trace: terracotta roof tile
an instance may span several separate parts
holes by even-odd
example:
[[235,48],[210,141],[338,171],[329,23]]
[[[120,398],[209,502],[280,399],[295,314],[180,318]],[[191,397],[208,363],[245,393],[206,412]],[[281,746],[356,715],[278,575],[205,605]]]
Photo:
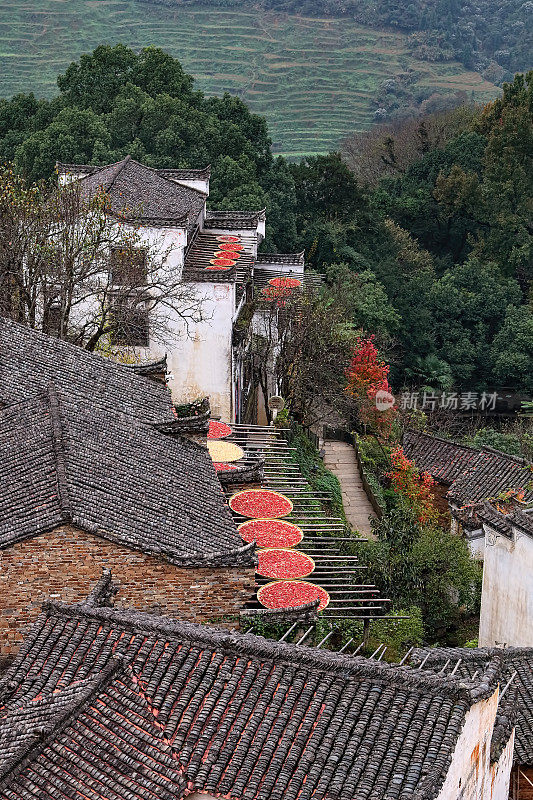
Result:
[[[129,796],[115,773],[106,772],[110,745],[100,740],[94,723],[112,707],[122,736],[113,763],[124,764],[135,722],[142,716],[142,740],[136,739],[139,761],[163,759],[167,752],[146,727],[151,713],[189,790],[249,800],[308,800],[312,798],[426,800],[437,797],[468,710],[473,703],[492,694],[499,678],[500,660],[494,657],[478,681],[468,682],[371,661],[142,614],[112,609],[51,604],[41,615],[0,686],[4,717],[60,685],[92,679],[118,658],[132,677],[129,684],[119,671],[104,692],[104,700],[90,703],[90,719],[82,727],[69,722],[82,737],[72,749],[84,759],[84,744],[98,773],[100,798],[144,798],[141,788],[129,784]],[[67,781],[71,794],[87,779],[84,762],[79,773],[61,754],[66,727],[18,770],[13,768],[2,787],[2,796],[27,799],[27,790],[36,773],[46,790],[39,796],[44,800],[54,797],[58,779]],[[167,778],[174,792],[175,773],[168,764]],[[114,737],[112,719],[105,726]],[[147,714],[140,714],[141,697]],[[57,775],[63,765],[68,775]]]

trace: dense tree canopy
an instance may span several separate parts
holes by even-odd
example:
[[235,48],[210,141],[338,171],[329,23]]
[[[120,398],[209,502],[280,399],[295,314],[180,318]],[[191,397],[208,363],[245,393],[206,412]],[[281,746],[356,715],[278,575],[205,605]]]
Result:
[[391,365],[390,379],[394,389],[407,385],[476,390],[508,384],[531,391],[531,280],[533,276],[533,230],[531,226],[533,127],[533,74],[517,75],[496,101],[481,109],[466,108],[358,136],[345,161],[339,154],[319,155],[294,163],[273,157],[265,119],[251,113],[240,99],[230,96],[205,98],[175,58],[153,47],[136,53],[123,45],[101,46],[72,65],[58,79],[59,95],[51,101],[37,100],[31,93],[0,101],[0,163],[10,161],[27,180],[52,180],[56,160],[101,165],[129,155],[151,167],[213,167],[209,205],[221,209],[267,210],[267,236],[262,249],[290,252],[306,249],[306,263],[323,274],[334,298],[355,327],[375,335]]
[[242,101],[230,95],[208,98],[194,89],[192,77],[184,73],[178,60],[157,48],[145,48],[138,54],[121,44],[112,47],[104,44],[72,65],[58,78],[59,96],[51,101],[37,100],[32,94],[16,96],[9,101],[0,100],[0,161],[11,161],[28,178],[34,180],[51,178],[56,162],[102,164],[114,162],[129,154],[146,165],[160,168],[213,166],[212,203],[223,209],[258,209],[267,206],[273,233],[289,249],[294,246],[295,223],[291,218],[293,182],[284,161],[273,157],[265,119],[251,113]]

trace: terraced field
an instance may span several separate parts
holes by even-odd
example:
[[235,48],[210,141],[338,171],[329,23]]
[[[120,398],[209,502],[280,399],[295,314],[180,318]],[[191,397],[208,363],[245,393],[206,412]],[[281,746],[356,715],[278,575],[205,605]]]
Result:
[[150,45],[160,46],[180,59],[186,70],[196,77],[197,87],[212,95],[228,91],[241,96],[255,112],[266,115],[276,152],[293,157],[335,148],[341,136],[372,125],[375,93],[382,81],[410,71],[415,85],[429,86],[438,91],[464,90],[479,100],[487,100],[497,91],[494,86],[456,62],[437,64],[413,60],[407,52],[405,35],[366,28],[342,19],[320,19],[251,11],[215,10],[197,6],[180,7],[176,10],[135,0],[4,0],[0,5],[0,96],[8,97],[19,91],[32,91],[38,96],[52,96],[56,91],[55,77],[72,61],[101,43],[123,43],[135,48]]

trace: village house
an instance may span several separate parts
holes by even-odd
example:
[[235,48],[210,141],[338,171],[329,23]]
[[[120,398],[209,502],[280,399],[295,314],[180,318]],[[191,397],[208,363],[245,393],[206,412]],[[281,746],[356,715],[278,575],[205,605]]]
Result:
[[476,678],[486,670],[488,665],[496,653],[503,657],[503,668],[501,676],[501,694],[505,689],[505,696],[501,699],[499,713],[500,723],[509,726],[515,723],[513,766],[510,785],[509,800],[533,800],[533,648],[512,647],[502,650],[479,648],[437,648],[430,649],[416,648],[409,657],[409,663],[416,669],[420,668],[440,674],[453,672],[457,676],[469,681]]
[[258,800],[334,797],[338,800],[393,800],[507,800],[514,739],[514,719],[499,699],[503,665],[502,655],[494,652],[472,678],[443,675],[270,640],[107,606],[110,588],[103,582],[82,605],[47,602],[16,658],[0,682],[0,794],[12,800],[82,796],[95,800],[157,798],[168,800],[189,796],[196,800],[224,797]]
[[484,647],[533,646],[533,508],[525,508],[516,503],[508,507],[486,503],[477,509],[477,516],[482,524],[485,546],[483,573],[483,585],[480,616],[479,644]]
[[409,430],[404,433],[403,448],[406,456],[413,461],[420,472],[428,472],[436,482],[433,493],[437,508],[442,512],[447,506],[451,517],[452,531],[464,535],[474,556],[481,559],[485,558],[485,534],[476,510],[478,506],[486,501],[504,498],[506,494],[523,490],[523,505],[533,502],[533,490],[530,485],[532,474],[531,465],[525,460],[485,446],[479,449],[456,443],[450,440],[418,431]]
[[437,482],[437,497],[446,497],[452,518],[452,530],[466,538],[473,554],[483,561],[483,579],[480,618],[479,643],[481,647],[533,647],[533,491],[531,483],[532,470],[530,464],[524,460],[487,447],[478,450],[427,434],[409,431],[404,436],[404,450],[420,471],[428,471]]
[[123,601],[134,608],[156,610],[199,621],[218,619],[226,615],[237,615],[253,592],[255,567],[254,545],[244,545],[231,516],[206,447],[182,435],[182,421],[176,415],[166,386],[127,367],[4,319],[0,326],[0,587],[3,596],[0,614],[0,647],[3,654],[16,652],[26,625],[35,618],[43,598],[51,595],[72,602],[85,596],[87,583],[96,583],[105,567],[112,567],[121,582]]
[[[258,255],[258,248],[265,235],[265,212],[227,211],[206,210],[209,193],[210,170],[150,169],[128,157],[119,162],[103,167],[69,164],[57,164],[58,179],[62,186],[76,181],[83,196],[90,198],[103,190],[109,199],[109,216],[111,221],[136,231],[140,259],[155,247],[164,254],[165,262],[201,300],[202,320],[183,320],[175,310],[169,309],[164,332],[152,324],[149,305],[135,304],[135,325],[130,326],[130,338],[123,337],[120,343],[143,360],[158,360],[167,353],[169,372],[168,382],[175,400],[192,402],[206,396],[210,398],[212,414],[229,422],[241,421],[246,413],[253,422],[257,416],[257,408],[253,398],[253,368],[248,327],[243,325],[243,311],[253,297],[256,260],[261,272],[268,271],[270,279],[284,274],[304,274],[303,254],[271,256]],[[222,260],[223,249],[234,243],[239,250],[237,259]],[[119,281],[124,270],[117,267],[117,254],[110,253],[110,264]],[[127,317],[128,309],[122,306],[115,312]],[[129,330],[126,317],[123,330]]]

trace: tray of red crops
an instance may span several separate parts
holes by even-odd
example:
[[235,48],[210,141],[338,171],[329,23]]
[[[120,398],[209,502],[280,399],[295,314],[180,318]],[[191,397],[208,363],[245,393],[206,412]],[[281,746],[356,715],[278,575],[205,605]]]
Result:
[[302,285],[300,280],[294,278],[288,277],[276,277],[268,281],[268,284],[276,288],[285,289],[291,289],[299,287]]
[[208,439],[217,439],[224,438],[231,435],[232,431],[231,427],[224,423],[220,422],[216,420],[210,420],[209,425],[207,436]]
[[239,252],[227,250],[219,250],[214,253],[214,258],[216,259],[225,258],[235,260],[237,260],[241,257],[241,253]]
[[243,245],[237,242],[223,242],[225,243],[220,243],[219,248],[220,250],[231,251],[239,251],[243,250]]
[[234,465],[229,463],[216,462],[213,462],[213,466],[214,466],[216,472],[234,471],[238,468]]
[[207,267],[207,269],[228,269],[236,263],[234,260],[227,258],[219,258],[215,259],[210,259],[210,266]]
[[216,237],[216,240],[222,242],[237,242],[241,241],[239,236],[231,235],[220,235]]
[[239,525],[238,530],[240,535],[245,541],[250,543],[255,541],[258,547],[269,548],[286,548],[291,547],[299,543],[303,537],[303,531],[297,526],[284,520],[276,519],[252,519]]
[[262,518],[277,518],[285,516],[292,512],[293,506],[291,500],[281,494],[271,490],[261,489],[250,489],[239,492],[230,499],[229,503],[230,507],[234,512],[246,517],[257,519]]
[[258,565],[255,572],[264,577],[284,580],[289,580],[306,577],[312,573],[315,568],[315,562],[311,557],[299,551],[288,548],[272,548],[258,551]]
[[308,603],[319,600],[318,612],[324,610],[328,604],[330,600],[329,594],[321,587],[317,585],[306,581],[296,580],[281,580],[266,584],[258,590],[257,595],[259,602],[268,609],[293,608]]

